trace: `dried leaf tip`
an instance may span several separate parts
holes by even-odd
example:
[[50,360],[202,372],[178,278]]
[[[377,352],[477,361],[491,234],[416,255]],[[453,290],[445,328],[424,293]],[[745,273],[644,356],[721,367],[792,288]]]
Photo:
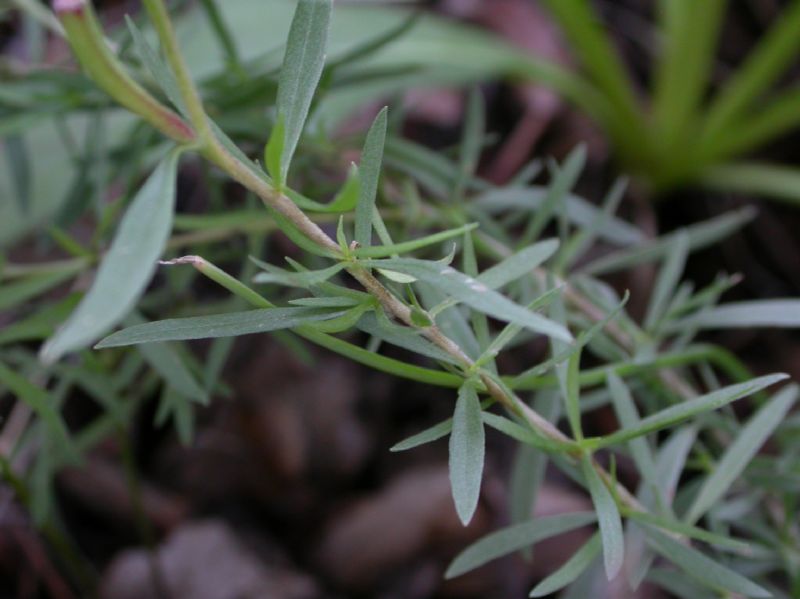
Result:
[[180,257],[169,260],[159,260],[159,265],[173,265],[190,264],[196,266],[202,265],[205,261],[202,257],[195,255],[188,255]]
[[77,13],[82,12],[85,7],[85,0],[53,0],[53,11],[59,14],[64,13]]

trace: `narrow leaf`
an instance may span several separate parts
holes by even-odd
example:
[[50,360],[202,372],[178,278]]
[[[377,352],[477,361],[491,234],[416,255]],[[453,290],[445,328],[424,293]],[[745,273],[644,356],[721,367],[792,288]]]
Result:
[[620,431],[611,435],[597,439],[594,447],[606,447],[625,442],[661,429],[669,427],[702,413],[718,409],[734,401],[757,392],[788,377],[786,374],[773,374],[756,378],[748,382],[732,385],[668,408],[641,420],[638,426]]
[[614,579],[619,572],[624,562],[624,536],[620,514],[615,501],[609,490],[600,478],[594,467],[590,456],[584,455],[581,460],[582,471],[587,482],[593,503],[596,509],[603,549],[605,570],[608,580]]
[[299,0],[290,28],[283,64],[279,78],[276,106],[278,115],[283,118],[285,129],[285,140],[280,162],[280,180],[285,181],[291,161],[302,133],[316,88],[323,70],[332,4],[331,0]]
[[565,402],[567,416],[574,436],[577,440],[581,440],[583,436],[581,421],[580,394],[580,362],[581,350],[579,349],[571,354],[567,363],[566,377]]
[[470,522],[478,504],[484,463],[485,445],[485,435],[481,416],[482,410],[475,389],[468,380],[460,387],[453,417],[452,430],[449,446],[449,470],[452,494],[458,516],[465,526]]
[[745,542],[710,532],[692,525],[667,517],[659,516],[649,512],[630,511],[625,515],[632,520],[649,524],[664,530],[698,540],[711,545],[745,554],[749,554],[751,550],[749,545]]
[[639,245],[614,252],[592,262],[580,270],[583,274],[599,275],[624,269],[635,265],[654,261],[668,253],[675,238],[685,232],[689,239],[690,252],[707,247],[728,236],[748,223],[754,218],[756,213],[750,206],[742,209],[726,213],[703,222],[688,226],[685,230],[662,236],[654,240]]
[[542,597],[560,590],[573,582],[588,568],[601,551],[602,546],[600,536],[595,534],[565,563],[557,570],[540,582],[530,593],[529,597]]
[[405,451],[437,440],[446,436],[451,432],[453,425],[453,419],[447,419],[405,439],[390,448],[390,452],[396,452]]
[[447,579],[454,578],[483,565],[493,560],[532,545],[540,541],[589,524],[596,520],[595,513],[581,512],[540,518],[498,530],[481,539],[460,553],[453,561],[448,568],[445,575]]
[[355,240],[363,247],[370,247],[372,239],[372,225],[385,142],[387,123],[388,108],[384,107],[376,117],[366,136],[359,169],[361,181],[360,193],[355,216]]
[[673,539],[661,532],[647,525],[643,525],[649,545],[665,558],[675,564],[698,581],[716,590],[725,590],[751,597],[771,597],[769,592],[732,570],[712,560],[702,553]]
[[89,345],[123,319],[144,292],[162,253],[171,230],[175,197],[175,179],[178,161],[182,148],[171,151],[138,192],[123,217],[110,248],[100,265],[93,285],[69,319],[42,348],[39,356],[45,364],[55,362],[66,353]]
[[403,258],[372,261],[373,266],[402,273],[431,284],[452,297],[477,310],[506,322],[513,322],[531,330],[569,342],[573,338],[565,327],[518,305],[502,295],[490,289],[487,285],[452,268],[434,262]]
[[676,234],[654,285],[644,323],[644,328],[649,331],[657,324],[667,309],[668,303],[680,281],[689,251],[689,238],[685,231],[680,231]]
[[[178,393],[184,397],[202,404],[208,403],[208,393],[200,386],[195,377],[186,365],[176,349],[167,344],[150,343],[138,345],[138,350],[154,370]],[[144,318],[137,314],[132,314],[125,323],[142,324],[146,322]]]
[[796,328],[800,327],[800,299],[781,299],[750,301],[730,303],[712,307],[702,311],[695,316],[690,317],[680,322],[704,329],[713,329],[763,327]]
[[279,114],[272,130],[265,148],[264,157],[264,162],[267,168],[268,173],[273,180],[275,186],[279,191],[283,188],[285,181],[282,169],[282,158],[286,141],[285,136],[286,131],[284,118],[283,114]]
[[369,258],[380,258],[410,252],[454,238],[462,235],[466,232],[472,231],[479,226],[475,223],[471,223],[466,225],[432,234],[421,238],[392,244],[360,248],[355,251],[356,257]]
[[493,289],[498,289],[509,283],[529,274],[554,254],[560,245],[558,239],[548,239],[536,243],[521,250],[479,274],[477,278],[480,282]]
[[292,307],[265,309],[197,317],[169,319],[132,326],[108,336],[97,344],[96,348],[116,347],[144,343],[179,340],[225,337],[267,332],[295,327],[307,323],[335,318],[344,314],[344,311],[322,311],[314,308]]
[[253,278],[253,282],[258,283],[270,283],[293,287],[308,288],[323,283],[345,268],[345,263],[338,263],[324,269],[309,271],[293,272],[285,270],[265,262],[251,258],[259,267],[267,271],[256,274]]
[[799,389],[795,384],[783,389],[770,401],[763,406],[737,434],[734,441],[728,448],[723,456],[704,483],[687,513],[685,520],[690,523],[694,523],[725,495],[727,491],[757,453],[760,448],[782,421],[797,399]]

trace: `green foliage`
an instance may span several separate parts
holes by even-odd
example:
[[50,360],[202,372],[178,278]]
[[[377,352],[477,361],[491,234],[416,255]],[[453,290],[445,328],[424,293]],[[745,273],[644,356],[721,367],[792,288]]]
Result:
[[[53,510],[53,475],[114,433],[122,437],[144,402],[156,399],[156,425],[172,420],[182,443],[192,443],[194,408],[224,393],[221,370],[235,336],[271,332],[290,351],[310,360],[306,341],[388,374],[453,390],[453,416],[393,446],[397,452],[448,437],[450,476],[456,513],[466,525],[480,503],[486,436],[502,434],[519,444],[510,486],[512,523],[461,552],[446,571],[449,578],[576,528],[592,529],[585,545],[530,591],[536,597],[565,588],[578,595],[596,571],[612,579],[624,569],[633,587],[645,579],[688,597],[724,591],[757,597],[786,581],[800,589],[796,561],[800,539],[791,525],[775,531],[774,521],[797,521],[797,416],[791,415],[798,387],[769,388],[787,378],[780,373],[755,377],[726,349],[694,341],[698,330],[747,326],[798,327],[798,301],[789,299],[717,305],[735,279],[723,276],[702,290],[680,282],[691,255],[747,225],[754,211],[743,208],[653,239],[615,214],[626,186],[620,178],[599,207],[572,193],[585,163],[586,148],[579,146],[561,164],[551,163],[549,182],[495,187],[475,173],[485,138],[481,93],[473,89],[457,159],[399,138],[384,107],[362,141],[327,136],[337,106],[370,97],[364,86],[386,92],[442,76],[459,83],[499,71],[536,77],[558,88],[600,120],[628,163],[663,188],[707,175],[726,153],[726,125],[752,108],[756,94],[783,70],[795,45],[795,5],[706,112],[703,107],[711,53],[725,3],[714,0],[695,14],[689,2],[663,3],[662,27],[668,38],[653,92],[653,124],[649,125],[623,67],[585,0],[548,1],[588,73],[585,78],[531,61],[485,35],[432,19],[398,20],[399,12],[342,7],[329,34],[337,50],[326,64],[331,1],[274,4],[281,40],[289,30],[282,68],[277,53],[263,55],[264,19],[248,34],[249,2],[202,3],[220,60],[200,61],[190,43],[183,61],[164,15],[151,11],[163,56],[153,48],[147,28],[128,23],[134,55],[107,56],[85,50],[108,47],[90,13],[69,21],[67,35],[87,73],[114,99],[135,90],[137,102],[122,103],[137,116],[124,116],[82,76],[62,74],[17,79],[0,93],[0,130],[11,136],[11,164],[23,174],[12,183],[12,209],[21,230],[58,212],[54,227],[39,234],[70,256],[39,264],[3,263],[0,303],[15,322],[0,332],[0,385],[37,415],[12,448],[37,457],[20,481],[1,463],[20,497],[44,524]],[[54,137],[34,135],[28,113],[55,119],[62,138],[52,176],[64,185],[63,165],[75,161],[78,176],[70,193],[79,200],[42,208],[39,162],[19,167]],[[531,512],[548,467],[557,468],[588,492],[595,511],[534,518]],[[628,292],[621,297],[603,277],[644,263],[659,270],[642,323],[627,311]],[[180,153],[191,153],[209,199],[206,215],[173,214]],[[88,424],[68,428],[60,408],[70,393],[83,393],[99,405],[99,416]],[[71,106],[94,111],[106,134],[89,134],[84,148],[71,142],[71,129],[87,117],[68,113]],[[630,490],[616,480],[614,463],[631,456],[639,487]],[[606,405],[614,408],[620,429],[599,434],[591,418]],[[200,276],[221,287],[224,299],[209,305],[194,295]],[[281,232],[300,248],[286,264],[268,241]],[[232,209],[223,191],[232,179],[250,192],[243,208]],[[672,151],[699,129],[702,155],[687,151],[676,165]],[[70,226],[79,216],[97,224],[89,240],[70,237]],[[125,191],[113,203],[93,202],[114,181]],[[522,369],[512,373],[500,358],[521,348]],[[58,295],[67,282],[80,288],[99,264],[88,292]],[[361,147],[360,164],[346,169],[337,156]],[[215,339],[201,365],[192,339]],[[155,167],[164,150],[163,132],[180,145]],[[399,83],[398,63],[420,69]],[[197,26],[197,13],[189,12],[177,26]],[[197,70],[198,87],[188,75],[184,61]],[[31,345],[46,339],[37,361]],[[758,453],[769,438],[776,452]],[[729,404],[753,396],[734,413]],[[735,558],[750,550],[746,567]],[[685,74],[687,55],[698,59]],[[402,349],[387,356],[383,344]],[[168,98],[180,115],[160,103]],[[346,24],[360,34],[349,40]],[[264,156],[264,168],[248,156]]]
[[180,150],[173,150],[164,160],[134,198],[122,221],[106,256],[100,266],[93,286],[67,321],[41,349],[42,360],[47,363],[54,362],[67,352],[86,347],[123,319],[136,303],[152,277],[170,234],[175,202],[175,180]]
[[[583,84],[594,93],[594,106],[583,106],[583,100],[572,96],[572,87],[561,85],[560,91],[579,104],[605,129],[626,169],[640,175],[658,194],[688,183],[729,191],[742,191],[797,203],[800,199],[796,168],[741,163],[741,157],[796,128],[800,121],[795,89],[773,91],[776,81],[794,65],[800,43],[795,33],[800,25],[800,3],[790,2],[738,69],[731,74],[719,90],[712,91],[712,68],[718,39],[728,4],[725,0],[657,2],[656,34],[661,45],[653,64],[655,75],[648,98],[640,102],[633,81],[589,0],[547,0],[546,5],[563,30],[581,66]],[[783,171],[784,181],[768,174],[773,170]],[[769,96],[772,105],[762,106],[764,96]]]

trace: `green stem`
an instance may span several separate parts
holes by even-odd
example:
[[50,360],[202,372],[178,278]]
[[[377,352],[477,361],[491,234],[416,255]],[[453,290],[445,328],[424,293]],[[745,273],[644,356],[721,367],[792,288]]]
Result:
[[144,119],[164,134],[180,143],[192,143],[195,139],[194,131],[178,115],[155,99],[130,76],[117,58],[109,49],[91,5],[81,0],[61,0],[54,3],[54,8],[64,28],[70,45],[80,64],[91,78],[116,101]]
[[197,131],[200,142],[205,145],[213,142],[214,138],[199,93],[196,88],[180,51],[172,24],[163,1],[159,0],[142,0],[160,40],[164,54],[175,75],[181,95],[185,103],[191,122]]
[[[293,332],[315,344],[379,371],[419,382],[450,388],[458,388],[463,381],[462,377],[450,373],[417,366],[380,355],[326,333],[321,332],[308,325],[294,328]],[[275,305],[240,281],[206,260],[198,256],[186,256],[167,262],[171,264],[190,264],[207,277],[256,308],[273,308]]]

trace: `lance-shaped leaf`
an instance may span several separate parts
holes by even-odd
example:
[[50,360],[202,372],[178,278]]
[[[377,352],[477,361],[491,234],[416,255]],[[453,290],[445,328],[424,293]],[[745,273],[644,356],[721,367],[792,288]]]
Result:
[[721,499],[775,429],[782,421],[798,397],[798,386],[792,385],[779,392],[774,399],[764,405],[737,434],[735,439],[704,483],[688,511],[685,520],[693,524],[716,503]]
[[594,439],[592,444],[594,448],[605,447],[629,441],[646,434],[672,426],[687,419],[702,413],[718,409],[736,400],[757,392],[775,383],[788,378],[787,374],[773,374],[756,378],[750,381],[725,387],[694,399],[686,401],[661,411],[641,420],[637,426],[631,427],[605,437]]
[[538,518],[521,524],[514,525],[494,532],[481,539],[460,553],[453,561],[448,568],[445,575],[449,579],[458,576],[483,565],[493,560],[532,545],[540,541],[589,524],[595,521],[596,517],[594,513],[585,512]]
[[481,312],[506,322],[513,322],[531,330],[566,341],[571,341],[572,337],[565,327],[527,309],[513,302],[499,293],[491,289],[487,285],[448,266],[435,262],[406,258],[375,260],[368,263],[385,271],[399,272],[430,284],[451,297]]
[[483,470],[485,450],[485,435],[481,416],[482,412],[478,396],[471,382],[467,381],[460,387],[453,417],[449,449],[449,470],[452,494],[458,516],[465,526],[470,522],[478,503]]
[[169,153],[136,195],[122,219],[110,248],[100,265],[93,285],[69,319],[43,347],[39,356],[45,363],[52,363],[68,352],[88,346],[122,320],[133,307],[146,289],[162,253],[171,230],[175,197],[175,179],[178,160],[182,150],[178,148]]
[[355,220],[355,239],[363,248],[371,245],[373,215],[374,211],[384,149],[387,125],[387,114],[388,110],[385,106],[376,117],[367,134],[362,153],[359,169],[361,183],[358,203],[356,207]]
[[675,564],[696,580],[716,590],[724,590],[750,597],[771,597],[770,593],[736,572],[714,561],[699,551],[677,541],[648,525],[642,525],[647,535],[648,542],[653,549],[667,559]]
[[548,595],[561,589],[575,581],[591,564],[600,553],[602,546],[600,536],[596,533],[566,562],[557,570],[543,580],[531,590],[529,597],[540,597]]
[[276,105],[278,117],[283,123],[285,136],[280,153],[280,181],[285,181],[291,161],[302,133],[315,91],[321,75],[324,65],[332,2],[328,0],[300,0],[294,14],[287,42],[282,69],[280,73]]
[[477,278],[481,282],[493,289],[498,289],[509,283],[529,274],[554,254],[559,246],[559,239],[548,239],[536,243],[521,250],[482,272]]
[[582,470],[588,486],[597,514],[603,550],[605,570],[608,579],[611,580],[616,577],[624,562],[624,537],[620,514],[615,501],[609,490],[601,479],[594,466],[591,457],[584,455],[581,461]]
[[796,328],[800,327],[800,300],[794,299],[776,299],[772,300],[764,300],[729,303],[709,308],[676,324],[681,324],[706,329],[765,327]]
[[97,344],[97,348],[117,347],[142,343],[224,337],[267,332],[290,328],[313,322],[332,319],[343,315],[345,311],[334,311],[300,307],[253,310],[208,316],[169,319],[131,326],[107,337]]

